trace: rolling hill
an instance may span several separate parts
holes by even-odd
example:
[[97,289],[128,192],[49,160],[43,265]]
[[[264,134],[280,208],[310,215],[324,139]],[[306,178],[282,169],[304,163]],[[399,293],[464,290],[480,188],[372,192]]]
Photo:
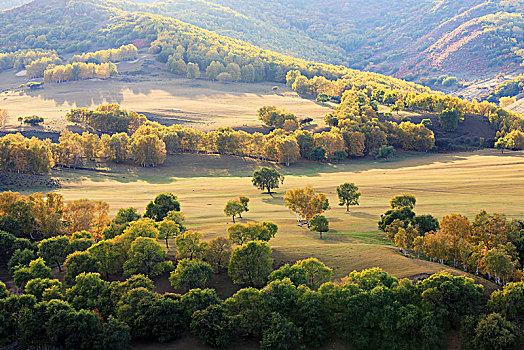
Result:
[[[162,1],[136,0],[132,1],[107,1],[96,6],[116,8],[128,12],[141,12],[170,17],[222,35],[287,55],[317,62],[340,64],[356,69],[371,71],[416,81],[445,74],[456,76],[460,79],[471,80],[495,75],[501,72],[520,71],[524,38],[524,6],[520,0],[499,0],[495,1],[477,0],[454,1],[450,0],[395,1],[331,0],[322,2],[320,7],[316,1],[308,0],[282,2],[277,0],[250,2],[239,0],[168,0]],[[3,1],[4,7],[18,5],[21,1]],[[86,6],[92,6],[92,2],[88,1]]]
[[203,72],[214,60],[225,64],[234,63],[242,67],[252,65],[254,70],[255,81],[268,81],[281,82],[285,81],[285,73],[291,69],[298,69],[305,75],[311,77],[317,75],[332,79],[345,78],[348,84],[356,84],[360,86],[373,85],[414,92],[426,91],[422,87],[391,77],[349,69],[343,66],[335,66],[311,62],[274,52],[197,27],[175,19],[146,12],[132,12],[114,7],[122,5],[116,2],[93,0],[82,1],[74,0],[37,0],[23,6],[0,13],[0,51],[9,52],[17,50],[56,50],[59,55],[116,47],[131,43],[140,48],[149,48],[150,52],[158,55],[158,61],[166,62],[170,56],[177,54],[187,62],[197,63]]

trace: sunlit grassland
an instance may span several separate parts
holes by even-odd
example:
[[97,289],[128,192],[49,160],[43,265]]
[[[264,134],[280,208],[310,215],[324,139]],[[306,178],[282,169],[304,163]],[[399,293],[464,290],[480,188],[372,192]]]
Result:
[[[403,154],[391,161],[356,160],[341,164],[321,164],[306,161],[291,167],[283,167],[279,170],[286,175],[284,185],[271,196],[263,193],[251,185],[252,170],[268,164],[257,160],[211,155],[180,155],[170,156],[164,166],[156,168],[140,168],[132,166],[116,165],[99,172],[83,170],[55,170],[52,175],[61,178],[63,185],[59,191],[68,200],[83,198],[99,199],[109,202],[112,215],[121,207],[135,206],[140,210],[158,193],[171,192],[177,195],[188,218],[188,228],[203,231],[207,240],[224,234],[232,219],[224,216],[223,209],[226,200],[242,195],[251,197],[250,210],[241,221],[273,221],[279,225],[279,233],[271,242],[277,262],[290,262],[311,256],[319,258],[334,269],[334,277],[339,279],[353,270],[379,266],[399,278],[451,269],[445,266],[402,256],[377,229],[377,219],[388,207],[388,200],[396,194],[408,192],[417,196],[416,214],[431,213],[439,218],[452,212],[465,214],[471,218],[482,209],[492,212],[504,213],[510,218],[524,218],[524,152],[514,152],[502,155],[492,150],[469,153],[445,154],[427,154],[413,153]],[[326,212],[331,230],[321,240],[317,234],[297,225],[295,216],[284,206],[283,195],[287,189],[303,186],[311,184],[318,190],[328,194],[332,209]],[[344,182],[355,182],[362,193],[360,206],[352,207],[349,213],[337,203],[336,186]]]

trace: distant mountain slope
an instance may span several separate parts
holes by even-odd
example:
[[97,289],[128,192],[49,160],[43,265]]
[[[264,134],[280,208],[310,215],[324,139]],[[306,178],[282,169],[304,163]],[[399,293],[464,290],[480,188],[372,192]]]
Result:
[[320,3],[315,0],[264,0],[256,1],[234,0],[189,1],[177,0],[154,1],[150,0],[134,0],[140,3],[154,3],[152,7],[141,5],[144,10],[160,13],[264,47],[310,59],[346,64],[350,67],[415,79],[445,73],[468,79],[479,77],[486,73],[516,70],[521,60],[513,51],[524,48],[524,2],[520,0],[389,0],[325,0]]
[[[245,41],[263,48],[279,52],[283,54],[314,61],[333,64],[346,64],[347,60],[344,50],[334,45],[310,37],[300,29],[292,26],[282,27],[278,24],[246,14],[242,14],[230,8],[214,3],[202,0],[172,0],[157,2],[143,0],[145,1],[111,1],[112,6],[132,12],[137,11],[147,12],[171,17],[232,38]],[[144,4],[148,2],[153,4]]]
[[366,73],[340,66],[326,65],[299,59],[274,52],[197,27],[175,19],[144,12],[132,12],[112,7],[120,4],[114,2],[99,0],[36,0],[23,6],[0,13],[0,50],[7,51],[22,49],[54,49],[59,54],[90,51],[132,43],[139,47],[151,48],[151,52],[159,55],[159,60],[165,62],[172,56],[176,61],[181,60],[186,64],[192,63],[198,65],[201,72],[206,73],[206,69],[215,61],[231,66],[231,75],[237,75],[242,68],[251,77],[251,81],[267,81],[284,82],[287,71],[297,69],[310,78],[317,75],[332,79],[344,78],[344,84],[353,85],[383,87],[415,92],[426,90],[420,86],[397,79],[373,73]]
[[[423,78],[449,74],[468,80],[519,70],[522,59],[517,53],[524,48],[524,1],[518,0],[327,0],[320,2],[313,0],[260,0],[256,1],[234,0],[131,0],[126,1],[107,1],[98,5],[112,7],[131,12],[140,11],[174,18],[223,35],[274,51],[308,60],[333,64],[342,64],[352,68],[371,71],[417,81]],[[8,4],[16,3],[24,0],[2,0]]]

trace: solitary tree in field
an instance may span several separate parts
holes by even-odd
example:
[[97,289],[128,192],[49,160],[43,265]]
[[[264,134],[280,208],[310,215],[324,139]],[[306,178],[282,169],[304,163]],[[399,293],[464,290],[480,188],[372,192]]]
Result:
[[390,200],[390,205],[392,209],[399,209],[405,207],[409,207],[407,208],[413,209],[416,203],[416,197],[410,194],[401,194],[403,195],[398,195],[394,197]]
[[253,185],[261,190],[267,189],[267,193],[270,194],[272,189],[279,188],[279,184],[283,184],[284,180],[284,176],[282,175],[276,170],[272,168],[263,167],[253,173],[252,181]]
[[311,226],[310,230],[313,231],[319,232],[320,236],[320,239],[322,239],[322,235],[324,231],[325,232],[329,231],[329,223],[327,219],[324,215],[316,214],[311,220]]
[[226,204],[225,209],[224,207],[224,212],[226,216],[231,216],[233,221],[234,224],[235,222],[235,218],[236,216],[240,216],[243,211],[244,211],[244,207],[240,201],[236,200],[229,200]]
[[349,207],[355,205],[359,205],[359,199],[362,193],[358,192],[358,187],[353,183],[345,183],[337,187],[337,192],[339,199],[339,206],[346,206],[348,213],[349,211]]

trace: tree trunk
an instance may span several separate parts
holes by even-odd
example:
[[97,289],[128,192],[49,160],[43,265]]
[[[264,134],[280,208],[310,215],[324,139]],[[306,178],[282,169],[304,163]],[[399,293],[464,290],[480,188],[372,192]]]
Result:
[[166,248],[169,249],[168,242],[168,240],[167,235],[165,240],[166,242]]
[[232,216],[233,223],[235,223],[235,215]]
[[57,260],[56,263],[57,261],[57,266],[59,270],[59,272],[62,272],[62,270],[59,262]]
[[322,232],[318,232],[320,233],[320,239],[323,239]]
[[349,204],[347,204],[347,212],[349,212]]

